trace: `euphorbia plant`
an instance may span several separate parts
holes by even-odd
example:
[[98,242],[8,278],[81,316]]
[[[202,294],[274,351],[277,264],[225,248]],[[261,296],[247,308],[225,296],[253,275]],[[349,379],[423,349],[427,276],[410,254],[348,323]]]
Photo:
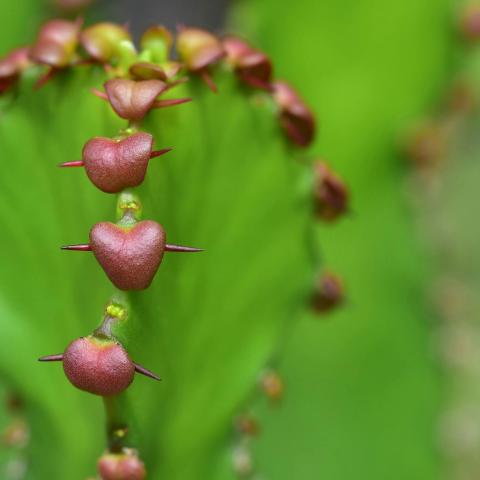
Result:
[[[290,85],[275,80],[269,58],[240,39],[221,39],[204,30],[182,27],[177,34],[178,61],[172,58],[173,35],[161,26],[145,31],[138,50],[125,27],[108,23],[82,27],[80,23],[56,20],[43,25],[35,43],[18,62],[16,56],[6,56],[5,109],[1,119],[2,155],[16,159],[2,185],[15,196],[25,188],[29,194],[10,209],[4,220],[22,219],[2,237],[2,244],[13,256],[5,261],[7,272],[23,270],[22,280],[14,276],[0,296],[9,310],[18,300],[18,285],[34,293],[16,315],[36,333],[24,342],[23,354],[1,359],[10,384],[24,396],[32,414],[56,419],[40,430],[32,424],[32,470],[41,478],[68,478],[73,470],[85,475],[93,470],[92,456],[99,456],[98,424],[84,395],[66,388],[53,371],[38,373],[45,388],[17,373],[31,370],[32,352],[56,351],[69,343],[64,353],[40,357],[45,361],[62,361],[66,377],[79,389],[104,397],[107,420],[107,448],[97,464],[100,478],[154,478],[211,478],[217,456],[230,433],[231,422],[256,385],[259,373],[269,362],[286,330],[303,308],[310,308],[316,261],[310,236],[315,210],[339,214],[346,209],[346,189],[337,178],[335,194],[323,194],[325,178],[315,177],[312,162],[297,153],[312,141],[316,127],[312,112]],[[49,428],[62,430],[54,448],[63,454],[58,461],[38,467],[44,446],[38,438]],[[274,398],[284,389],[277,375],[270,374],[261,382],[263,390]],[[37,255],[50,238],[69,244],[61,248],[80,252],[72,257],[59,256],[49,247]],[[133,382],[135,372],[159,379],[142,364],[161,374],[164,383]],[[83,454],[66,441],[75,431],[78,441],[89,439]],[[14,344],[20,338],[12,325],[4,325],[5,341]],[[108,297],[99,326],[90,323],[92,318]],[[84,168],[86,176],[76,169],[54,169],[55,165]],[[117,223],[109,221],[116,199]],[[35,327],[38,317],[46,320],[40,330]],[[193,256],[181,253],[199,252],[198,245],[207,251]],[[36,243],[27,240],[33,230]],[[340,206],[337,189],[344,193]],[[172,149],[170,155],[153,160]]]

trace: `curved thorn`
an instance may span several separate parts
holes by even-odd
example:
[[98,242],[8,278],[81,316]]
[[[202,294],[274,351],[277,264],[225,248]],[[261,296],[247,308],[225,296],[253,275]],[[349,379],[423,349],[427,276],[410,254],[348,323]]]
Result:
[[92,93],[99,98],[103,99],[104,100],[108,101],[108,97],[106,93],[102,92],[99,90],[95,88],[93,88],[91,89],[91,93]]
[[171,99],[157,100],[153,105],[154,108],[164,108],[174,106],[192,101],[192,98],[180,98],[178,99]]
[[183,252],[188,253],[201,252],[205,250],[203,249],[192,247],[183,246],[171,244],[166,244],[165,247],[165,251],[174,252]]
[[58,73],[58,69],[54,67],[50,67],[45,73],[38,78],[34,85],[34,90],[37,90],[44,86],[47,83]]
[[73,161],[65,162],[58,164],[58,167],[82,167],[84,166],[84,162],[80,160],[81,161]]
[[201,78],[213,93],[218,93],[218,89],[211,76],[210,73],[206,67],[205,69],[201,70],[200,75]]
[[150,157],[151,159],[154,158],[158,157],[167,153],[171,151],[173,149],[171,148],[167,148],[159,150],[156,151],[152,151]]
[[162,379],[149,370],[136,363],[134,363],[135,371],[138,373],[153,379],[159,381]]
[[38,361],[43,362],[52,362],[63,361],[63,354],[55,354],[53,355],[49,355],[40,357],[38,360]]
[[61,246],[62,251],[63,250],[80,251],[91,251],[92,249],[90,245],[88,244],[78,244],[74,245],[69,245]]

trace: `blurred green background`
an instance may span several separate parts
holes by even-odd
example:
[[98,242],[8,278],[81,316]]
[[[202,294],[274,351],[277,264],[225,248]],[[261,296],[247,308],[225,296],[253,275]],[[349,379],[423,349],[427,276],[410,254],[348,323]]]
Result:
[[[277,76],[291,81],[315,110],[319,123],[319,138],[309,154],[326,160],[344,177],[352,193],[351,214],[334,225],[319,224],[316,228],[324,266],[342,275],[348,290],[347,303],[337,312],[320,318],[307,314],[299,322],[282,355],[280,370],[286,382],[286,396],[281,405],[274,408],[259,399],[252,407],[261,422],[262,433],[252,446],[258,478],[273,480],[346,480],[352,478],[374,480],[433,480],[451,478],[441,446],[441,420],[450,384],[434,346],[438,316],[429,300],[430,287],[442,273],[442,264],[423,233],[430,219],[410,198],[408,181],[412,174],[401,148],[402,133],[413,122],[433,112],[458,65],[458,43],[455,21],[459,3],[445,0],[406,0],[397,3],[378,0],[296,0],[243,0],[227,4],[215,3],[215,11],[198,19],[198,23],[241,34],[272,56]],[[170,25],[180,21],[189,9],[188,2],[124,2],[99,2],[90,15],[102,19],[110,12],[119,21],[132,14],[134,27],[163,21],[165,11]],[[35,12],[39,1],[13,6],[4,2],[0,7],[0,18],[6,29],[1,35],[0,52],[31,38],[37,19]],[[231,469],[231,445],[228,439],[216,448],[213,479],[234,478]],[[443,207],[447,223],[468,205],[467,199],[452,209]],[[205,4],[205,11],[212,10],[212,2],[197,0],[196,5]]]

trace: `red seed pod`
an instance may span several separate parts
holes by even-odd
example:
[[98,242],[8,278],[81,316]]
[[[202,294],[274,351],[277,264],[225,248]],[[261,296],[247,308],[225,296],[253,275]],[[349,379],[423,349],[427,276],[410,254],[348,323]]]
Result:
[[127,79],[113,79],[106,82],[104,85],[107,97],[114,111],[122,118],[129,120],[141,120],[155,104],[157,97],[167,89],[167,84],[159,80],[153,80],[135,81]]
[[[154,156],[166,153],[168,149],[157,152],[152,152],[153,136],[147,133],[139,132],[125,138],[117,140],[101,137],[97,137],[88,141],[83,149],[83,162],[87,175],[94,185],[104,192],[109,193],[117,193],[129,187],[139,186],[144,180],[149,160]],[[62,166],[69,166],[68,162]]]
[[442,123],[434,121],[428,121],[415,127],[409,137],[405,146],[406,154],[415,165],[423,169],[433,167],[439,164],[448,151],[448,131]]
[[103,455],[99,460],[97,466],[99,474],[102,480],[144,480],[146,477],[146,470],[143,463],[134,452],[128,451],[127,453],[115,454],[108,453]]
[[279,373],[273,370],[267,370],[262,376],[260,380],[260,387],[263,392],[267,398],[273,402],[279,402],[283,397],[285,388],[284,383]]
[[257,436],[260,432],[260,426],[256,418],[251,415],[247,414],[243,414],[236,419],[235,423],[235,427],[238,432],[245,435],[250,436]]
[[343,181],[331,171],[329,167],[323,162],[315,162],[314,169],[314,207],[316,216],[322,220],[333,221],[345,213],[348,209],[349,192]]
[[238,77],[246,84],[255,88],[270,90],[271,86],[273,68],[271,62],[267,55],[260,51],[252,48],[245,40],[237,37],[230,36],[223,39],[223,45],[227,55],[227,61],[233,66]]
[[116,57],[118,44],[122,41],[133,41],[129,32],[125,27],[114,23],[102,22],[91,26],[84,30],[80,35],[80,40],[83,47],[90,56],[97,61],[104,63],[108,62]]
[[24,69],[28,67],[29,63],[29,48],[23,47],[14,50],[1,59],[0,60],[0,93],[2,93],[12,86],[16,81],[18,77]]
[[324,313],[329,311],[341,304],[344,300],[344,288],[342,280],[336,275],[329,273],[324,273],[319,279],[316,285],[312,298],[312,308],[317,313]]
[[480,3],[478,2],[467,5],[461,15],[460,20],[459,26],[460,30],[464,37],[471,41],[475,41],[480,39]]
[[285,82],[281,81],[273,83],[274,98],[280,110],[280,116],[281,126],[290,140],[297,145],[301,147],[307,147],[313,141],[315,133],[315,120],[312,112],[303,101],[292,87]]
[[91,248],[96,258],[113,284],[121,290],[142,290],[148,288],[152,281],[162,260],[165,250],[166,236],[162,226],[156,222],[147,220],[138,222],[132,227],[128,228],[105,222],[94,225],[90,232],[90,242]]
[[63,68],[69,65],[74,57],[81,25],[81,21],[51,20],[43,25],[38,35],[35,43],[30,50],[30,57],[33,61],[56,68]]
[[177,50],[181,59],[185,64],[188,70],[195,72],[202,70],[218,61],[225,56],[225,51],[222,44],[216,36],[205,30],[194,28],[188,28],[184,27],[179,29],[177,40]]
[[103,396],[111,396],[116,395],[125,390],[132,383],[135,372],[135,366],[125,349],[118,343],[110,339],[100,339],[92,336],[76,339],[68,346],[63,355],[63,368],[68,379],[75,387],[93,394]]

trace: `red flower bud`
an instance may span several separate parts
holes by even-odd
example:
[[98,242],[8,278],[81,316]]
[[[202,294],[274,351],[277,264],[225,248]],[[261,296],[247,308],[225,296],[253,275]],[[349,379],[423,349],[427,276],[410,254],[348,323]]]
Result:
[[315,120],[312,112],[301,99],[294,89],[285,82],[280,81],[273,84],[274,94],[274,98],[280,109],[280,117],[281,125],[289,139],[294,143],[301,147],[307,147],[313,141],[315,132]]
[[233,66],[238,77],[246,84],[252,87],[270,90],[271,88],[272,72],[273,68],[270,60],[263,52],[254,49],[245,41],[237,37],[228,37],[223,40],[223,45],[227,55],[228,62]]
[[124,40],[128,41],[132,40],[131,35],[125,27],[113,23],[103,22],[91,26],[84,30],[80,35],[80,40],[83,47],[92,58],[103,63],[108,62],[117,56],[117,48],[119,43]]
[[75,50],[77,45],[81,22],[77,21],[73,22],[64,20],[51,20],[43,25],[38,35],[35,43],[32,47],[30,53],[30,58],[35,62],[48,65],[55,68],[64,68],[70,64],[75,54]]
[[177,38],[177,50],[181,59],[185,64],[188,70],[195,72],[204,69],[210,65],[219,61],[225,55],[225,51],[221,43],[218,38],[209,32],[198,28],[184,28],[180,28]]
[[1,59],[0,60],[0,94],[6,90],[13,84],[24,69],[28,67],[29,63],[29,49],[25,47],[23,48],[19,48],[14,50]]
[[146,289],[152,281],[162,260],[165,251],[166,235],[161,225],[153,221],[142,221],[129,228],[123,227],[108,222],[98,223],[90,231],[90,242],[91,248],[96,258],[114,285],[121,290],[139,290]]
[[[83,150],[83,164],[89,178],[95,186],[107,193],[117,193],[129,187],[139,186],[144,180],[149,161],[156,152],[152,152],[153,138],[149,133],[139,132],[120,140],[114,140],[102,137],[93,138],[86,143]],[[159,153],[169,151],[165,150]]]
[[312,298],[312,306],[315,312],[320,313],[328,312],[340,304],[344,301],[344,289],[342,280],[337,276],[330,273],[326,273],[319,278]]
[[161,63],[168,61],[173,43],[173,38],[171,32],[163,26],[159,25],[151,27],[144,32],[141,38],[140,43],[142,50],[147,52],[152,62]]
[[154,105],[157,97],[166,90],[167,84],[159,80],[152,80],[136,81],[125,79],[112,79],[105,83],[106,94],[111,105],[115,112],[122,118],[129,120],[141,120]]
[[134,452],[128,451],[127,453],[117,454],[104,454],[100,459],[97,466],[98,468],[98,472],[102,480],[144,480],[146,477],[146,470],[143,463]]
[[336,219],[347,211],[348,207],[349,193],[343,181],[338,176],[333,173],[325,163],[321,162],[316,162],[314,166],[315,181],[314,182],[314,205],[316,216],[324,220],[332,221]]
[[263,375],[260,381],[260,387],[263,392],[268,399],[274,402],[278,402],[283,398],[285,386],[283,381],[280,375],[276,371],[272,370],[267,370]]
[[239,433],[250,436],[257,436],[260,432],[260,426],[256,418],[248,414],[243,414],[236,419],[235,424],[236,429]]
[[63,366],[66,376],[73,385],[78,388],[96,395],[107,396],[117,395],[126,389],[132,383],[135,372],[135,366],[125,349],[121,345],[110,339],[99,339],[92,336],[76,339],[68,346],[63,355]]

